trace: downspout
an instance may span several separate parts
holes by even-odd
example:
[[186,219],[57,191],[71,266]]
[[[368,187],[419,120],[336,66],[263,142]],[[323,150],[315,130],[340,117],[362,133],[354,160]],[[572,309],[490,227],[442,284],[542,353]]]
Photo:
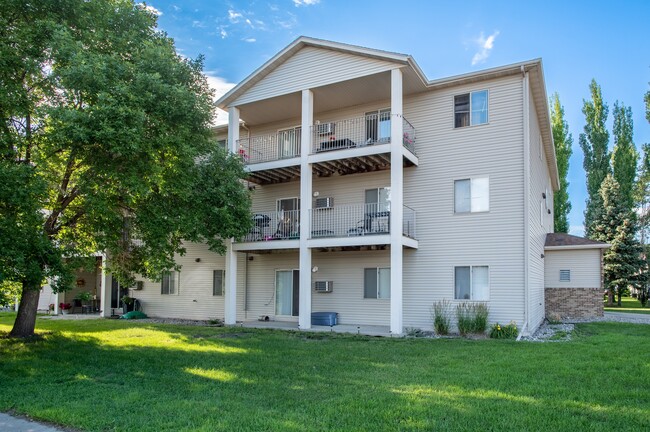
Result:
[[244,306],[245,318],[248,319],[247,313],[248,311],[249,305],[248,290],[249,268],[249,263],[248,265],[249,258],[249,254],[247,251],[245,254],[245,279],[244,288],[245,302]]
[[524,170],[524,227],[524,323],[521,334],[528,328],[529,314],[529,272],[530,250],[530,238],[529,234],[530,214],[530,147],[529,102],[529,85],[528,74],[522,64],[521,69],[523,78],[522,81],[523,103],[523,118]]

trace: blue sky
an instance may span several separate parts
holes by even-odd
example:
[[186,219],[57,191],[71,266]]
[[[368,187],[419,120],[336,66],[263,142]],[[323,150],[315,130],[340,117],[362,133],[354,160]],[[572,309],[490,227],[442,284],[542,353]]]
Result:
[[205,56],[205,70],[215,88],[222,93],[244,78],[296,38],[303,35],[413,55],[430,80],[540,57],[544,63],[548,95],[559,93],[574,141],[569,178],[569,193],[573,208],[570,214],[571,233],[581,235],[586,194],[585,177],[578,137],[583,128],[582,100],[589,97],[588,83],[594,77],[601,86],[604,98],[610,106],[609,124],[611,133],[611,112],[616,99],[633,108],[635,143],[639,149],[642,143],[650,142],[650,124],[646,121],[643,95],[650,87],[650,40],[647,31],[650,15],[650,1],[548,1],[538,2],[516,1],[352,1],[316,0],[221,1],[194,0],[185,1],[152,0],[146,3],[160,12],[159,26],[175,39],[178,51],[188,57]]

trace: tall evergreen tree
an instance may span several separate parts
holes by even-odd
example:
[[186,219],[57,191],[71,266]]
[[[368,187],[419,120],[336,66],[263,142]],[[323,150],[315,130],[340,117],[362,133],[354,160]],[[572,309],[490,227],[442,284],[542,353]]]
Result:
[[555,232],[568,233],[569,229],[568,215],[572,207],[569,198],[568,189],[569,183],[567,178],[569,167],[569,160],[572,154],[572,146],[573,140],[569,130],[568,125],[564,118],[564,109],[559,100],[559,96],[556,92],[551,98],[551,115],[552,131],[556,154],[557,163],[560,182],[560,189],[554,195],[554,222]]
[[583,165],[586,173],[588,197],[586,201],[585,219],[584,223],[586,235],[591,238],[593,230],[593,224],[598,210],[602,205],[601,197],[599,193],[602,182],[611,171],[610,164],[610,155],[608,151],[609,134],[605,125],[608,115],[608,106],[603,101],[600,87],[593,78],[590,84],[591,100],[583,100],[583,111],[586,121],[584,132],[579,135],[579,142],[584,154],[584,160]]
[[612,166],[614,178],[619,183],[621,199],[630,211],[634,208],[634,189],[637,166],[639,156],[637,151],[633,142],[633,123],[631,107],[627,107],[617,101],[614,106],[613,115],[613,124],[614,146],[612,157]]
[[641,275],[645,275],[645,262],[641,256],[641,248],[635,235],[636,231],[635,220],[630,210],[626,208],[620,193],[620,188],[613,175],[608,175],[603,182],[600,191],[602,207],[596,211],[592,232],[593,239],[609,243],[611,247],[604,252],[603,261],[603,274],[605,286],[608,291],[609,305],[613,304],[615,294],[619,305],[621,304],[621,296],[630,286],[637,287],[641,285]]
[[[650,239],[650,144],[647,143],[642,146],[643,155],[639,170],[635,191],[635,196],[639,237],[642,249],[642,256],[646,263],[645,268],[648,269],[650,265],[650,252],[648,243]],[[647,285],[648,280],[646,276],[646,285],[642,290],[642,294],[639,298],[643,303],[647,300],[650,289]]]

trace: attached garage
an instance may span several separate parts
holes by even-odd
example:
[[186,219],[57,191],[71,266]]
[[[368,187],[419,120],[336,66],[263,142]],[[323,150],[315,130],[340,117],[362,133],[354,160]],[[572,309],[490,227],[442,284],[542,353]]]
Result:
[[603,316],[603,297],[604,289],[602,279],[602,253],[611,245],[584,238],[560,233],[547,234],[545,246],[545,312],[547,317],[566,319],[578,319]]

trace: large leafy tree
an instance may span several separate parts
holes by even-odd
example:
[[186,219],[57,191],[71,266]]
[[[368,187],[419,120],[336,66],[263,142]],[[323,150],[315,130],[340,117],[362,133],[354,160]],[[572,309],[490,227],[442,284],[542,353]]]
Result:
[[593,239],[609,243],[611,247],[604,252],[603,261],[603,274],[604,282],[609,294],[609,304],[613,303],[614,296],[616,295],[620,306],[622,294],[630,287],[638,287],[644,284],[642,279],[646,273],[645,268],[645,262],[642,258],[640,245],[635,235],[637,231],[635,224],[636,220],[631,211],[625,204],[621,196],[619,184],[611,174],[604,179],[600,190],[602,206],[597,212],[592,232]]
[[209,131],[213,115],[213,96],[202,73],[202,59],[184,59],[175,52],[173,41],[156,28],[156,15],[129,0],[52,0],[40,2],[0,0],[0,112],[3,118],[0,127],[0,281],[15,281],[23,284],[19,311],[11,334],[18,337],[33,334],[40,285],[49,276],[58,291],[69,287],[72,270],[81,264],[76,260],[100,250],[110,255],[110,269],[117,278],[127,282],[135,273],[155,279],[166,269],[174,268],[174,255],[184,253],[183,241],[206,242],[213,251],[224,252],[224,238],[239,237],[248,231],[250,198],[240,179],[245,174],[239,160],[218,149]]
[[583,166],[585,170],[587,179],[587,190],[588,196],[586,201],[585,220],[585,230],[587,237],[591,237],[596,213],[602,204],[599,192],[602,182],[611,171],[610,164],[610,155],[608,151],[609,135],[606,126],[606,122],[608,115],[608,105],[603,101],[600,86],[592,79],[590,86],[591,100],[584,100],[582,109],[586,122],[583,133],[579,135],[579,143],[584,154]]
[[639,157],[638,153],[633,142],[633,121],[631,108],[617,102],[614,104],[613,117],[613,124],[614,146],[612,157],[612,164],[613,174],[620,187],[621,198],[628,209],[632,210],[635,206],[634,193],[638,159]]
[[568,124],[564,117],[564,108],[560,102],[559,96],[556,92],[551,98],[551,117],[552,131],[555,148],[558,170],[560,181],[560,189],[554,195],[554,220],[555,232],[568,233],[569,229],[568,215],[572,207],[570,201],[568,191],[569,182],[568,181],[569,161],[572,154],[572,150],[573,138],[569,131]]

